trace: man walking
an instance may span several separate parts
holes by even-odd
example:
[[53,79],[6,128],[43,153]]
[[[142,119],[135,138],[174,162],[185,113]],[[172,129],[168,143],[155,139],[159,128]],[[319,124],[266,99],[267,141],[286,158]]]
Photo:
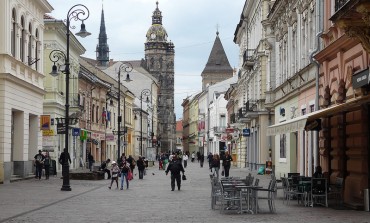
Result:
[[166,171],[165,171],[167,176],[168,174],[168,172],[171,171],[171,191],[174,191],[175,187],[175,179],[177,184],[178,190],[180,190],[181,186],[181,176],[180,172],[183,172],[183,175],[185,171],[183,167],[181,162],[178,159],[176,155],[174,155],[171,162],[169,164]]
[[36,174],[35,178],[40,180],[41,179],[43,164],[45,157],[42,153],[42,151],[40,150],[37,152],[39,153],[34,156],[34,164],[36,168]]

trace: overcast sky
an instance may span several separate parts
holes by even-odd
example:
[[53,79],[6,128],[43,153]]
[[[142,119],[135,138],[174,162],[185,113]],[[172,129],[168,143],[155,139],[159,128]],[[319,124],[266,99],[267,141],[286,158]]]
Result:
[[[158,0],[163,19],[163,25],[167,31],[168,37],[175,45],[175,111],[177,119],[182,118],[182,99],[201,91],[201,74],[206,64],[216,36],[217,26],[220,38],[232,67],[238,67],[238,58],[239,52],[238,47],[233,41],[234,33],[240,17],[245,0]],[[151,24],[151,16],[156,7],[156,0],[48,0],[55,10],[50,14],[57,19],[66,19],[68,10],[75,4],[84,4],[90,10],[90,17],[85,21],[86,29],[93,34],[83,39],[77,37],[87,50],[84,56],[96,59],[95,51],[98,41],[102,4],[104,8],[105,21],[110,51],[110,59],[119,60],[139,60],[144,57],[144,43],[146,39],[145,35]],[[80,23],[72,20],[71,24],[77,26],[76,30],[72,30],[73,34],[79,31]]]

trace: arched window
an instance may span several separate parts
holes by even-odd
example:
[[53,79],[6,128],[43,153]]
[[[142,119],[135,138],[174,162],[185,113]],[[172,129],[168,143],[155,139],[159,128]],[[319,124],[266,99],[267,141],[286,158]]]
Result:
[[39,36],[38,29],[36,29],[35,34],[35,54],[34,52],[36,62],[35,63],[35,69],[38,70],[38,61],[37,61],[39,58]]
[[25,33],[25,25],[24,18],[22,15],[21,20],[21,27],[20,44],[20,59],[23,63],[24,61],[25,52],[23,51],[25,51],[24,47]]
[[15,56],[15,52],[16,52],[15,48],[16,38],[16,12],[14,8],[12,11],[12,22],[11,39],[11,53],[14,58]]
[[28,30],[29,34],[28,39],[28,64],[30,64],[30,60],[31,62],[33,58],[32,57],[32,27],[31,23],[29,23],[29,27]]

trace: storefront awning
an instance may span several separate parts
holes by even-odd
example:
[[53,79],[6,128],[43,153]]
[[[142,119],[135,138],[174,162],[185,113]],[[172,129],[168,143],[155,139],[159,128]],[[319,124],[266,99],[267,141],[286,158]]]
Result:
[[349,100],[345,103],[336,105],[323,109],[304,115],[270,126],[267,129],[267,136],[270,136],[294,132],[305,129],[308,130],[313,130],[312,128],[317,125],[311,126],[312,122],[318,119],[330,116],[335,114],[339,112],[349,111],[352,109],[354,109],[362,104],[370,101],[370,96],[363,97],[359,97],[355,99]]

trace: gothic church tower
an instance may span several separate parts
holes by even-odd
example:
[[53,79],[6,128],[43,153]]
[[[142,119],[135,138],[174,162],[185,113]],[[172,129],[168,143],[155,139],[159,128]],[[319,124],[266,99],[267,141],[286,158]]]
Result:
[[229,63],[229,62],[220,39],[219,37],[219,33],[217,30],[216,34],[216,38],[206,65],[201,75],[202,77],[202,90],[204,91],[207,87],[207,85],[213,85],[217,83],[232,77],[233,75],[233,70]]
[[104,11],[102,7],[101,20],[100,28],[99,39],[98,37],[99,42],[96,48],[96,58],[99,67],[106,67],[108,66],[109,58],[109,47],[107,43],[107,37],[105,24],[104,13]]
[[152,16],[152,24],[146,33],[145,52],[145,59],[147,70],[159,81],[158,108],[158,127],[156,135],[157,139],[160,143],[160,150],[163,151],[174,150],[176,141],[175,129],[176,125],[176,117],[174,111],[174,45],[171,41],[167,41],[168,34],[162,24],[162,13],[158,7],[158,2],[156,2],[156,8]]

